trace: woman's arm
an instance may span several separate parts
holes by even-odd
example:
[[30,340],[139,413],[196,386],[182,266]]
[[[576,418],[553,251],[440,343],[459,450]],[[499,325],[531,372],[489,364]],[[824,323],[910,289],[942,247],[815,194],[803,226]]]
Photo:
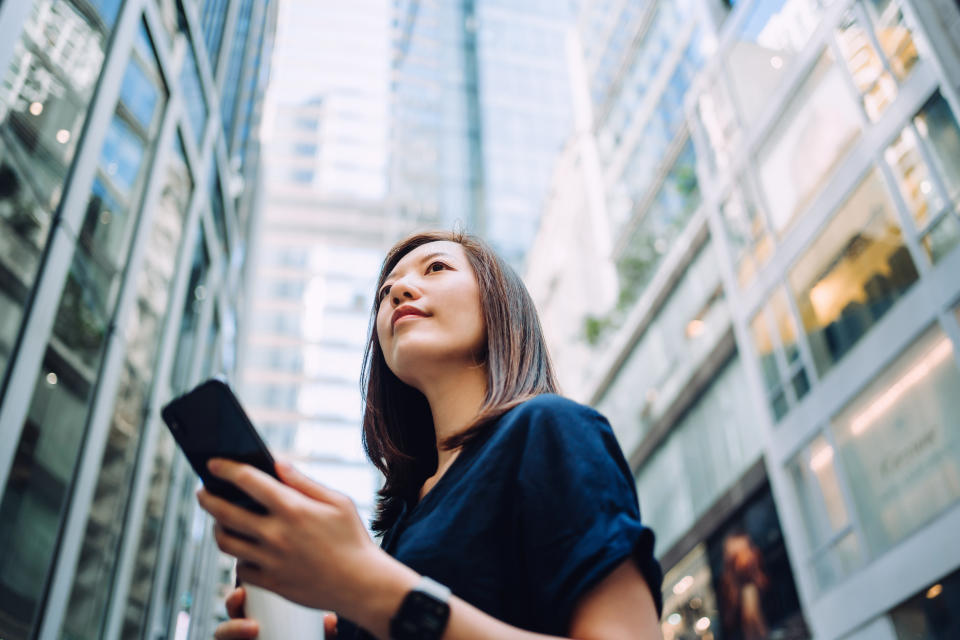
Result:
[[[215,536],[221,550],[238,558],[238,575],[242,581],[263,587],[306,606],[334,610],[385,640],[389,638],[389,622],[408,592],[418,583],[420,575],[384,552],[370,539],[350,499],[313,482],[284,463],[276,465],[284,485],[249,465],[220,460],[210,465],[211,472],[239,487],[268,509],[268,515],[257,515],[201,490],[197,495],[201,505],[216,519]],[[628,559],[582,598],[572,616],[570,635],[579,640],[617,640],[621,638],[661,638],[653,600],[644,578],[632,562]],[[458,598],[452,596],[450,616],[443,640],[530,640],[549,637],[509,626]]]
[[[658,640],[661,636],[653,599],[647,583],[633,561],[628,558],[582,598],[573,614],[568,637],[578,640]],[[417,584],[419,577],[413,570],[384,554],[383,567],[373,573],[383,578],[371,586],[371,598],[360,604],[352,619],[378,637],[385,640],[389,638],[389,622],[407,593]],[[450,618],[442,640],[540,640],[552,637],[519,629],[498,620],[453,595],[450,600]]]

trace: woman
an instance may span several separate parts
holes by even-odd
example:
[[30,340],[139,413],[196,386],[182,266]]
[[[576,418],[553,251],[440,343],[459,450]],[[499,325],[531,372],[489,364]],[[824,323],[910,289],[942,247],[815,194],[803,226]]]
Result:
[[[372,528],[382,536],[381,547],[370,540],[350,499],[304,477],[286,463],[276,464],[280,483],[251,467],[222,460],[211,462],[211,472],[235,484],[268,508],[268,515],[251,514],[201,490],[199,503],[216,519],[215,537],[221,550],[238,558],[238,580],[266,588],[303,605],[337,611],[337,638],[483,638],[512,639],[558,636],[586,639],[659,638],[661,569],[652,555],[653,533],[641,524],[632,477],[607,421],[592,409],[559,397],[533,302],[517,275],[480,240],[463,234],[423,233],[404,239],[389,252],[381,270],[364,364],[365,404],[363,435],[367,455],[386,477]],[[227,597],[230,620],[217,627],[217,638],[250,638],[256,636],[256,622],[242,618],[243,588]]]

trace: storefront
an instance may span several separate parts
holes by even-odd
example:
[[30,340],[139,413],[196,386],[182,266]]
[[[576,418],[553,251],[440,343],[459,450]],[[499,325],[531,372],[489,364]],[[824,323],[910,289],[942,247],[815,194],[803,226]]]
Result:
[[774,501],[769,487],[764,480],[761,486],[667,571],[664,583],[664,612],[662,630],[665,640],[760,640],[775,638],[782,640],[799,640],[811,638],[802,613]]

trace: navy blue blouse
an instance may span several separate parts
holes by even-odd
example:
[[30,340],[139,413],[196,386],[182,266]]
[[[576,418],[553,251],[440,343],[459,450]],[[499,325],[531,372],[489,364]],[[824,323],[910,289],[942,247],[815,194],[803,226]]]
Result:
[[[436,484],[418,503],[406,503],[395,525],[383,535],[382,546],[390,555],[417,571],[449,587],[454,594],[501,621],[534,632],[565,636],[575,607],[581,597],[628,557],[633,558],[651,589],[659,615],[662,608],[661,569],[653,554],[654,534],[641,522],[633,477],[607,420],[593,409],[549,393],[529,400],[506,412],[484,436],[467,445]],[[368,637],[342,618],[338,637],[348,639]]]

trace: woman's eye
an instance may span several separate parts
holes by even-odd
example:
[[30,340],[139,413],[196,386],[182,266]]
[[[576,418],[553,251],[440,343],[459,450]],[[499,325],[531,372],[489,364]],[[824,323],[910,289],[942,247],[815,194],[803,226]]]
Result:
[[434,262],[429,265],[428,270],[431,271],[438,271],[448,268],[445,264],[441,262]]
[[378,298],[382,300],[388,294],[390,290],[390,286],[384,286],[380,291]]

